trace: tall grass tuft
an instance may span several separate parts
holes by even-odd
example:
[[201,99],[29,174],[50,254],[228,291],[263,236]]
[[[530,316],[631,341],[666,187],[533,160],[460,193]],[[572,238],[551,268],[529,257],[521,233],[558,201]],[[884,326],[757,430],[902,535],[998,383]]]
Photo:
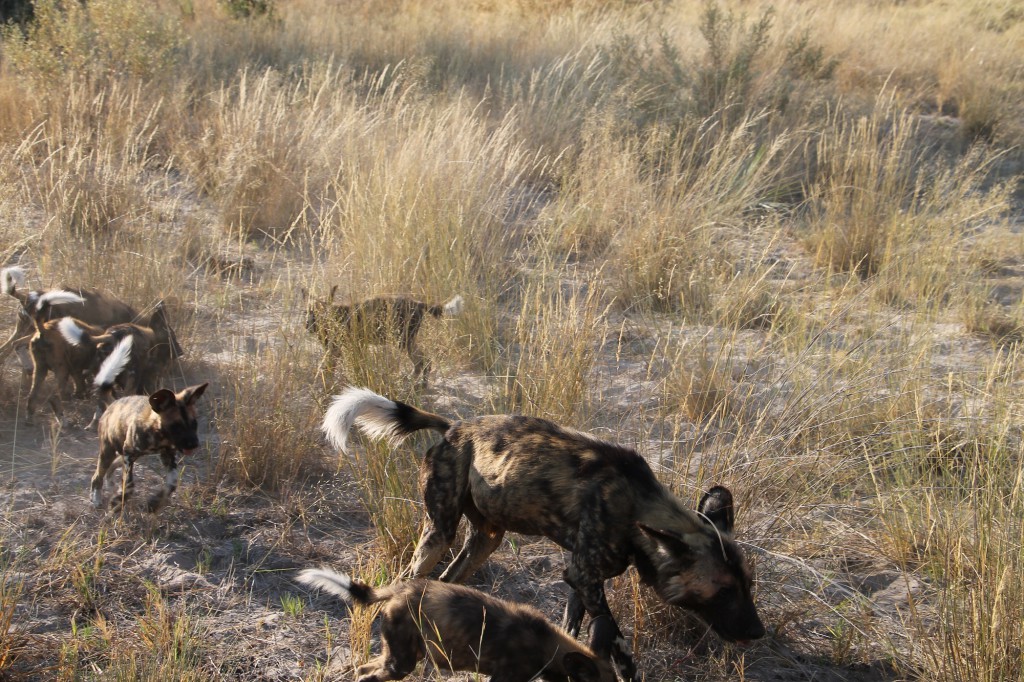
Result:
[[506,370],[500,371],[500,392],[491,411],[530,414],[581,426],[592,416],[590,400],[593,375],[598,356],[608,334],[607,319],[609,304],[603,290],[603,278],[596,274],[583,285],[553,285],[543,277],[527,285],[523,294],[522,307],[505,353],[508,364]]
[[317,371],[312,360],[295,349],[285,346],[268,348],[237,360],[225,376],[226,390],[229,398],[218,410],[215,416],[221,440],[217,469],[219,474],[239,483],[271,491],[287,489],[292,482],[314,478],[326,470],[317,440],[318,412],[306,391]]

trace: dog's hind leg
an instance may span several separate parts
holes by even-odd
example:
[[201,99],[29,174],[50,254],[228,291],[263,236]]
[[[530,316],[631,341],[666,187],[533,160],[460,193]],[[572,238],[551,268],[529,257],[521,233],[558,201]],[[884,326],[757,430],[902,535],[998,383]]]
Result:
[[441,581],[460,583],[470,578],[499,546],[504,536],[504,530],[495,526],[482,522],[478,524],[474,522],[462,548],[456,557],[440,577]]
[[45,360],[43,349],[34,343],[29,345],[33,363],[32,380],[27,402],[26,415],[26,422],[32,424],[34,419],[34,415],[42,390],[43,383],[49,370],[49,368]]
[[116,492],[111,500],[111,512],[115,514],[121,513],[126,503],[134,491],[134,470],[135,458],[129,455],[125,455],[122,473],[122,484],[120,489]]
[[411,566],[412,576],[417,578],[427,576],[454,542],[462,515],[463,502],[467,494],[467,475],[458,465],[460,453],[445,442],[441,442],[430,448],[424,456],[420,476],[425,511],[427,520],[414,554]]
[[94,475],[91,480],[91,499],[92,503],[96,508],[100,508],[102,504],[102,490],[106,476],[110,472],[113,465],[118,459],[119,455],[116,449],[106,444],[102,444],[98,458],[97,465]]
[[153,513],[158,511],[165,506],[176,489],[179,476],[175,454],[172,450],[170,453],[161,452],[161,461],[165,469],[165,475],[164,484],[160,490],[149,497],[146,506],[146,510]]
[[458,518],[453,524],[445,523],[445,527],[439,527],[435,522],[428,518],[414,553],[410,569],[412,577],[417,578],[426,577],[438,563],[443,555],[455,541],[458,522]]
[[430,363],[414,338],[403,344],[404,348],[412,361],[414,366],[413,376],[414,380],[418,379],[418,384],[420,388],[425,388],[427,384],[428,376],[430,369]]

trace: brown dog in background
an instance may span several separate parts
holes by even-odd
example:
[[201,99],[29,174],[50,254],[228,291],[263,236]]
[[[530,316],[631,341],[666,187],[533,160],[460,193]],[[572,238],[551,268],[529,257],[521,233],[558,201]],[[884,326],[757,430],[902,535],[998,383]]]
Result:
[[167,318],[163,303],[159,302],[151,316],[149,326],[131,323],[114,325],[97,334],[95,327],[86,327],[69,318],[61,321],[59,328],[64,339],[70,345],[92,353],[98,402],[94,417],[88,428],[95,424],[106,405],[113,400],[114,385],[120,386],[127,394],[140,394],[155,390],[156,381],[165,374],[173,361],[181,355],[181,349]]
[[333,302],[338,285],[334,285],[327,299],[312,299],[304,288],[302,294],[307,303],[305,324],[308,331],[316,336],[328,353],[327,374],[333,376],[335,363],[342,355],[344,344],[365,339],[371,346],[395,342],[407,353],[414,365],[413,378],[425,387],[430,367],[429,362],[417,344],[417,336],[425,316],[429,315],[435,318],[458,316],[463,309],[463,298],[457,295],[444,304],[429,304],[406,295],[377,296],[349,304]]
[[[102,328],[115,324],[132,322],[138,318],[138,314],[132,307],[113,296],[95,289],[74,287],[61,290],[76,294],[81,300],[50,305],[45,311],[44,322],[68,316],[74,317],[86,324]],[[4,360],[9,353],[27,347],[30,339],[36,330],[37,303],[46,292],[24,289],[26,275],[22,268],[13,266],[0,270],[0,290],[18,300],[21,305],[16,326],[10,337],[0,347],[0,361]],[[26,372],[31,372],[31,366],[25,366]]]
[[467,587],[430,580],[413,580],[376,588],[326,569],[306,569],[296,577],[299,582],[324,589],[346,600],[363,605],[385,602],[381,624],[382,654],[356,669],[357,682],[373,682],[402,679],[411,673],[421,659],[428,658],[436,668],[454,671],[471,671],[490,676],[492,682],[528,682],[535,679],[580,682],[616,682],[615,674],[602,647],[609,648],[616,631],[608,619],[596,619],[591,629],[591,648],[581,645],[564,631],[549,623],[542,613],[533,607],[502,600]]

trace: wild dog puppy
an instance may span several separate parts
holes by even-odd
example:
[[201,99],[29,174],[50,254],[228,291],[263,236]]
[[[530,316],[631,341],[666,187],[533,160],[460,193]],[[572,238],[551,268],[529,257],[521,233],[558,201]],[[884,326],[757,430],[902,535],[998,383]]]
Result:
[[328,374],[333,376],[334,364],[341,356],[345,343],[352,339],[365,338],[374,346],[396,341],[400,348],[407,353],[414,365],[414,379],[419,377],[419,384],[426,386],[430,365],[417,343],[417,336],[425,316],[429,314],[434,318],[458,316],[462,310],[463,298],[457,295],[445,303],[432,305],[404,295],[380,296],[349,304],[335,303],[334,298],[338,286],[334,285],[327,300],[310,298],[306,289],[301,290],[307,303],[306,327],[325,347],[328,358]]
[[[563,624],[571,634],[578,634],[585,610],[592,617],[612,616],[604,593],[603,581],[623,573],[630,563],[664,601],[690,610],[707,622],[724,640],[739,642],[760,638],[765,632],[752,598],[752,573],[732,536],[734,516],[733,497],[726,487],[714,487],[701,499],[697,514],[691,511],[656,478],[646,461],[635,451],[539,418],[515,415],[489,415],[456,422],[383,397],[366,389],[350,388],[335,398],[324,418],[323,429],[336,448],[346,451],[348,433],[354,423],[369,437],[397,443],[414,432],[427,429],[442,433],[442,440],[428,449],[421,465],[420,482],[427,519],[410,567],[413,577],[427,576],[452,545],[462,516],[471,522],[464,546],[440,577],[442,581],[461,582],[468,578],[499,545],[506,531],[546,536],[573,554],[563,577],[572,589]],[[617,628],[612,658],[624,679],[638,679],[628,645]]]
[[[67,383],[69,378],[73,380],[79,395],[84,395],[86,390],[84,372],[92,366],[93,354],[91,350],[70,347],[64,340],[60,331],[61,324],[66,318],[58,320],[48,320],[50,306],[74,304],[83,300],[76,294],[59,290],[54,290],[41,295],[33,303],[32,313],[36,331],[29,342],[28,351],[32,366],[31,382],[26,411],[26,421],[31,424],[42,393],[44,380],[49,372],[54,372],[59,394],[68,397]],[[50,401],[57,416],[62,418],[62,409],[57,402]]]
[[149,396],[129,396],[118,399],[109,406],[100,419],[98,428],[100,448],[96,470],[91,482],[91,499],[94,506],[101,509],[104,478],[119,458],[124,466],[121,489],[111,498],[111,508],[114,513],[119,513],[134,490],[134,465],[137,459],[151,453],[159,454],[166,473],[164,484],[160,491],[149,497],[146,504],[147,511],[156,512],[164,506],[178,486],[177,451],[187,456],[193,453],[199,446],[197,413],[195,404],[207,388],[208,383],[186,388],[176,394],[168,389],[161,389]]
[[[139,316],[134,309],[112,295],[94,289],[73,287],[66,290],[79,296],[81,300],[49,305],[44,322],[70,316],[89,324],[104,328],[111,325],[135,321]],[[13,266],[0,270],[0,290],[17,299],[21,305],[15,330],[0,347],[0,361],[4,360],[11,351],[26,348],[35,329],[36,304],[44,292],[25,289],[25,273],[22,268]],[[31,366],[27,366],[25,372],[31,372]]]
[[143,393],[153,389],[155,381],[166,371],[172,361],[181,355],[174,333],[167,320],[163,304],[159,302],[151,315],[149,326],[131,323],[114,325],[97,334],[95,328],[89,329],[77,325],[73,322],[63,323],[60,328],[67,343],[80,347],[93,349],[97,364],[107,358],[125,338],[133,338],[132,345],[121,348],[123,354],[119,355],[120,371],[109,378],[109,384],[102,392],[112,390],[115,380],[127,393]]
[[467,587],[428,580],[412,580],[377,589],[327,569],[306,569],[296,577],[299,582],[324,589],[346,600],[363,605],[385,602],[381,626],[382,654],[356,669],[357,682],[373,682],[404,679],[422,658],[429,658],[437,668],[455,671],[474,671],[490,676],[491,682],[526,682],[537,679],[565,682],[615,682],[615,674],[602,647],[608,648],[615,634],[614,625],[607,619],[596,619],[591,629],[591,648],[582,645],[564,631],[549,623],[541,612],[529,606],[504,601]]

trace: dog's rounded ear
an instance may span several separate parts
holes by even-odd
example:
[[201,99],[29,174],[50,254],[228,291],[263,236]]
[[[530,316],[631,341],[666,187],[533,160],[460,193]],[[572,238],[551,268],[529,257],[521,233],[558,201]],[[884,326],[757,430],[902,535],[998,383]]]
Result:
[[600,682],[601,678],[597,662],[592,658],[580,652],[569,652],[563,655],[562,663],[565,673],[572,682]]
[[703,495],[698,506],[698,511],[722,533],[731,534],[734,528],[734,520],[735,510],[733,497],[729,489],[722,486],[714,486]]
[[181,400],[188,405],[192,404],[202,396],[209,384],[208,382],[207,382],[200,385],[189,387],[183,390],[180,395]]
[[654,528],[638,521],[636,525],[648,538],[660,546],[665,548],[674,554],[684,554],[689,551],[689,547],[684,537],[676,532]]
[[149,404],[154,412],[160,413],[172,407],[176,406],[177,399],[174,393],[168,389],[160,389],[149,396]]

